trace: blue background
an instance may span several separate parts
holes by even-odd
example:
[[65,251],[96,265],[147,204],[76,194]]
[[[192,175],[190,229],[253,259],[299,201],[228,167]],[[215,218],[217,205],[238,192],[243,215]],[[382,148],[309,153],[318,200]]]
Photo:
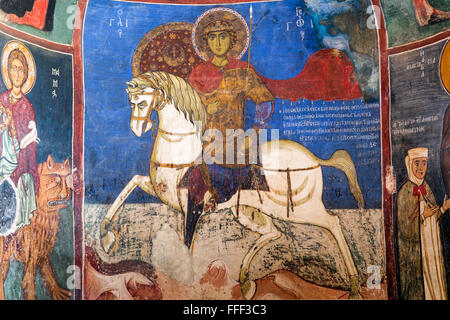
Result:
[[[67,158],[72,159],[72,118],[73,98],[72,57],[69,55],[61,54],[43,49],[23,41],[21,41],[30,51],[34,58],[36,66],[36,80],[32,89],[26,96],[33,106],[36,118],[37,131],[40,142],[37,149],[37,160],[38,164],[47,160],[49,153],[56,162],[62,162]],[[16,39],[0,33],[0,47],[3,48],[7,42]],[[52,68],[59,68],[60,77],[52,76]],[[58,95],[56,99],[52,98],[52,89],[56,89]],[[58,79],[58,88],[53,88],[53,79]],[[1,91],[7,90],[2,78],[1,86]]]
[[[194,22],[204,11],[217,6],[201,5],[196,6],[143,4],[99,0],[88,4],[84,25],[83,43],[85,99],[85,201],[89,203],[112,203],[122,189],[135,174],[147,175],[153,136],[149,133],[138,139],[129,128],[130,109],[124,83],[132,78],[131,64],[134,51],[145,34],[157,26],[171,22]],[[351,10],[363,13],[367,9],[355,1],[300,1],[253,3],[253,21],[251,62],[261,75],[274,79],[289,79],[301,72],[308,58],[315,52],[326,47],[324,39],[330,36],[328,29],[320,22],[334,14]],[[376,99],[369,101],[356,100],[347,102],[339,101],[330,102],[301,100],[293,104],[276,99],[274,116],[268,121],[269,128],[280,128],[280,137],[298,141],[322,158],[328,158],[336,149],[346,149],[351,155],[357,168],[359,182],[368,208],[381,208],[381,182],[379,129],[375,134],[374,144],[364,151],[371,152],[370,161],[361,156],[356,141],[307,141],[306,136],[314,137],[314,134],[283,133],[281,109],[308,105],[321,106],[378,103]],[[333,168],[324,168],[324,191],[323,198],[326,208],[353,208],[357,205],[349,191],[347,181],[343,173]],[[157,201],[139,190],[135,190],[127,202],[142,202]],[[249,3],[227,6],[239,12],[249,24]],[[304,23],[301,29],[296,26],[296,10],[302,7]],[[254,114],[254,105],[249,102],[247,114],[250,123]],[[368,119],[379,123],[379,110],[375,109]],[[337,38],[346,40],[349,36],[337,34]],[[123,25],[119,27],[119,13]],[[322,123],[321,128],[330,128]],[[128,28],[124,25],[128,19]],[[241,60],[247,60],[247,54]],[[331,10],[331,3],[336,6]]]

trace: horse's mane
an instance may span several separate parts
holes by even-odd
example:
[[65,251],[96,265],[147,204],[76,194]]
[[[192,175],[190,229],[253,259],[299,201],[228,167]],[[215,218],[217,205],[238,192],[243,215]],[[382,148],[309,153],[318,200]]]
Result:
[[181,78],[166,72],[160,71],[153,72],[147,72],[137,76],[127,83],[128,87],[126,90],[129,95],[140,94],[146,87],[150,87],[156,90],[160,90],[161,94],[168,97],[173,103],[175,108],[184,115],[187,120],[194,124],[199,121],[202,126],[202,131],[204,131],[206,127],[206,112],[199,95],[188,82]]

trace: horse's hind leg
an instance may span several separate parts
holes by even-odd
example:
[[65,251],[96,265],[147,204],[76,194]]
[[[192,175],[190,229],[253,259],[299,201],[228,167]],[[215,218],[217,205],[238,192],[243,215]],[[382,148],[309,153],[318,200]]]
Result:
[[349,299],[356,299],[361,298],[359,291],[359,284],[358,273],[352,257],[348,246],[343,235],[341,227],[339,222],[339,218],[336,216],[329,216],[333,218],[329,231],[330,230],[336,240],[342,254],[349,274],[351,286],[350,296]]
[[350,299],[356,299],[361,298],[359,291],[359,287],[358,272],[355,265],[350,251],[347,243],[342,232],[342,231],[338,217],[329,214],[324,207],[321,211],[316,212],[315,214],[311,216],[312,219],[310,220],[305,217],[302,217],[303,223],[308,223],[322,227],[328,230],[332,234],[336,241],[341,253],[348,272],[351,284]]
[[[241,290],[245,298],[249,300],[253,297],[256,291],[256,283],[249,279],[249,270],[250,264],[255,255],[266,245],[272,241],[280,237],[280,233],[273,224],[272,219],[260,212],[260,210],[247,206],[240,206],[241,212],[238,218],[239,222],[253,231],[260,233],[261,236],[247,253],[243,260],[240,270],[239,279]],[[233,212],[236,216],[234,207]]]
[[149,194],[155,196],[149,176],[135,175],[125,187],[118,196],[108,210],[106,214],[101,223],[100,230],[100,237],[102,246],[105,252],[109,253],[114,246],[116,241],[116,237],[112,231],[112,222],[116,217],[118,210],[134,189],[138,187]]

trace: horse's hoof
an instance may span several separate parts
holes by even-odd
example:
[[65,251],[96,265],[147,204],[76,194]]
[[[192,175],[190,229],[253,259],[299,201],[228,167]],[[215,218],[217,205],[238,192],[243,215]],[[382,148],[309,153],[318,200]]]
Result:
[[351,276],[350,279],[351,283],[351,287],[350,294],[348,299],[351,300],[362,300],[364,299],[360,293],[359,279],[358,276]]
[[246,300],[251,300],[255,294],[256,292],[257,285],[256,285],[255,281],[250,280],[246,280],[242,285],[241,283],[241,290]]
[[104,251],[108,254],[111,252],[116,240],[115,237],[114,233],[110,231],[109,230],[106,234],[101,237],[101,244]]
[[363,296],[358,292],[354,293],[350,293],[349,298],[347,299],[352,300],[364,300]]
[[109,219],[105,217],[102,221],[100,225],[100,235],[101,245],[104,251],[109,254],[112,250],[115,244],[116,240],[116,236],[113,231],[112,228],[112,220]]

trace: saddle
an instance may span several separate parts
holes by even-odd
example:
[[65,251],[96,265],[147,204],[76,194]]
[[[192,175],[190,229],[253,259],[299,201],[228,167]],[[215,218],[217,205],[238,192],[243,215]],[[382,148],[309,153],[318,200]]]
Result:
[[[189,169],[180,182],[179,187],[187,187],[195,203],[198,204],[203,201],[203,195],[209,190],[213,195],[217,203],[227,201],[220,197],[211,180],[211,171],[218,170],[235,169],[240,170],[240,174],[245,173],[248,169],[248,172],[242,180],[241,176],[241,183],[236,185],[235,177],[225,175],[224,180],[224,184],[228,184],[230,196],[239,190],[248,190],[269,191],[269,189],[263,172],[258,165],[250,164],[256,161],[259,165],[259,159],[252,159],[250,152],[251,143],[249,137],[245,137],[244,149],[238,150],[238,146],[235,139],[228,141],[228,145],[224,142],[223,150],[229,150],[231,143],[235,144],[232,149],[234,158],[232,164],[224,163],[226,151],[220,155],[212,153],[212,156],[216,159],[223,159],[222,164],[207,165],[205,162]],[[243,160],[245,161],[238,161],[238,159]],[[213,144],[207,144],[210,146]]]
[[[256,190],[258,184],[260,191],[270,191],[266,181],[265,176],[262,170],[259,170],[259,168],[255,168],[255,170],[250,170],[249,174],[246,177],[244,181],[241,185],[241,190]],[[190,169],[186,173],[180,182],[178,187],[184,188],[188,188],[188,178],[190,174],[195,168],[200,166],[200,165],[189,168]]]

